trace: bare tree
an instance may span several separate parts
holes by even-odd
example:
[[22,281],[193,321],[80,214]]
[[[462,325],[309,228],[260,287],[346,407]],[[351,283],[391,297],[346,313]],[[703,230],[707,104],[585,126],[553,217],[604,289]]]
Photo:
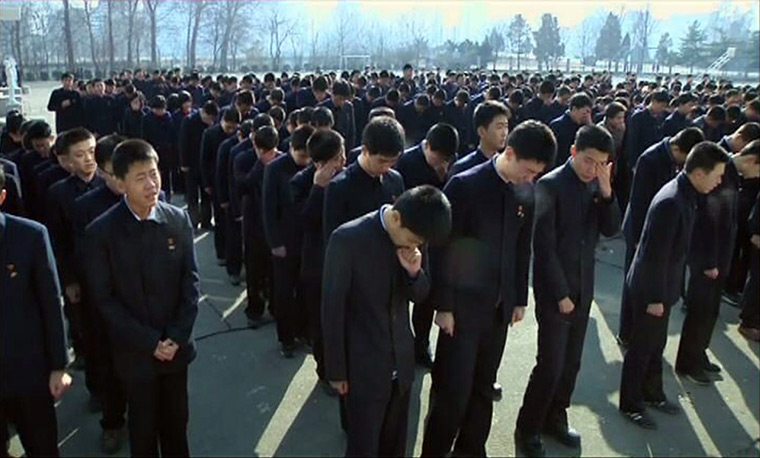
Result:
[[92,4],[92,0],[83,0],[84,10],[89,38],[92,63],[94,67],[96,75],[100,71],[97,56],[96,49],[95,36],[93,31]]
[[656,22],[650,11],[649,3],[645,9],[636,13],[634,17],[634,25],[632,37],[633,44],[632,48],[634,61],[636,65],[636,72],[641,74],[644,62],[649,58],[649,44],[650,38],[656,26]]
[[339,66],[343,66],[343,57],[347,54],[346,49],[347,43],[350,43],[353,37],[355,30],[355,20],[349,14],[345,8],[340,8],[340,3],[337,13],[336,23],[334,27],[335,31],[335,36],[337,44],[337,49]]
[[[135,23],[137,18],[137,9],[140,0],[126,0],[127,12],[127,20],[128,24],[127,33],[127,64],[132,67],[133,61],[133,51]],[[139,43],[137,47],[139,48]]]
[[282,55],[282,47],[290,35],[294,33],[298,23],[295,19],[288,17],[282,12],[278,4],[273,4],[266,19],[265,29],[269,34],[269,53],[271,61],[271,68],[277,71],[280,67]]
[[151,57],[151,65],[155,67],[158,66],[157,49],[157,11],[159,6],[160,0],[144,0],[145,9],[146,9],[150,23],[150,35]]
[[64,10],[64,32],[66,44],[67,62],[68,68],[74,69],[75,63],[73,41],[71,30],[70,9],[70,0],[63,0]]
[[113,22],[113,0],[106,0],[107,8],[108,37],[108,45],[109,67],[109,72],[113,72],[115,67],[115,49],[114,45]]
[[236,18],[245,4],[250,4],[245,2],[237,0],[224,0],[223,5],[224,16],[223,17],[223,29],[219,53],[220,57],[219,62],[222,69],[226,71],[228,64],[228,57],[231,39],[232,36]]

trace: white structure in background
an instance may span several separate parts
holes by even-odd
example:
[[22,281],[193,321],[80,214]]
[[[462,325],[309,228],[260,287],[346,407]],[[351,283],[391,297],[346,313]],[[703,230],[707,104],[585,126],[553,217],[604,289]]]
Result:
[[[23,90],[18,83],[18,76],[16,68],[16,61],[12,56],[8,56],[3,59],[3,64],[7,83],[7,87],[0,89],[0,116],[4,117],[7,112],[13,109],[23,111],[21,100]],[[7,22],[19,21],[21,16],[21,0],[3,0],[0,4],[0,21]]]
[[22,110],[22,105],[16,94],[20,89],[18,83],[18,78],[15,59],[12,57],[6,57],[3,63],[6,77],[8,94],[7,95],[7,100],[5,100],[4,109],[6,113],[12,110]]
[[729,47],[724,54],[717,59],[707,68],[706,73],[711,74],[718,71],[726,65],[729,61],[735,57],[736,49],[735,47]]

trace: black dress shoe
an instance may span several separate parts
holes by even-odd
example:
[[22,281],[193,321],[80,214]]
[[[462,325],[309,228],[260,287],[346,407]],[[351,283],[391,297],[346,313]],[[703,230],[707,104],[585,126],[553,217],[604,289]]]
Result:
[[425,368],[432,369],[434,364],[433,358],[429,348],[426,344],[425,346],[416,346],[415,351],[415,363]]
[[499,402],[502,398],[503,393],[502,386],[497,382],[492,385],[492,390],[491,394],[493,402]]
[[719,374],[721,371],[721,367],[709,361],[704,362],[703,370],[704,372],[710,374]]
[[569,447],[576,448],[580,447],[581,443],[581,436],[574,428],[570,427],[566,424],[558,422],[547,427],[544,431],[561,443]]
[[515,429],[515,445],[520,449],[525,456],[531,458],[540,458],[545,456],[545,449],[544,449],[540,434],[526,434],[517,429]]
[[295,355],[296,344],[282,344],[281,347],[281,353],[284,358],[289,359],[293,358]]

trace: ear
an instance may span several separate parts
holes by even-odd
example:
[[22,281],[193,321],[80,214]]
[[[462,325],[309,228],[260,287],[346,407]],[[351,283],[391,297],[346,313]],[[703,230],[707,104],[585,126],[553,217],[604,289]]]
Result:
[[119,193],[124,194],[126,194],[126,190],[127,190],[126,184],[123,180],[123,179],[117,177],[115,181],[116,187]]
[[570,152],[572,157],[575,157],[577,153],[577,150],[575,144],[573,144],[572,146],[571,144]]
[[0,207],[1,207],[6,199],[7,195],[7,193],[6,189],[1,189],[0,192]]

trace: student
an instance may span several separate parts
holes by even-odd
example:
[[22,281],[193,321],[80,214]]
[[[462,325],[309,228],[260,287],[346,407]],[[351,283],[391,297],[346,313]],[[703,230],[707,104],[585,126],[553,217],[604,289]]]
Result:
[[627,142],[626,147],[627,163],[635,167],[639,157],[645,150],[663,138],[662,125],[662,118],[669,102],[669,97],[666,91],[660,90],[651,94],[648,105],[632,114],[628,122],[627,129]]
[[188,364],[195,358],[195,346],[191,335],[198,309],[200,283],[196,263],[191,222],[187,214],[178,208],[158,201],[161,185],[157,154],[148,143],[141,140],[128,140],[118,145],[113,156],[113,171],[124,199],[88,226],[87,235],[92,253],[86,261],[92,299],[99,308],[106,323],[116,372],[125,392],[129,411],[128,422],[130,448],[133,456],[159,456],[159,449],[162,456],[189,456],[187,438],[188,406],[187,376]]
[[221,207],[215,184],[217,157],[219,146],[227,139],[234,135],[240,122],[240,115],[236,108],[229,108],[222,116],[221,121],[204,130],[201,138],[200,159],[199,163],[202,191],[212,202],[212,206],[214,222],[214,241],[218,265],[223,266],[226,262],[226,254],[225,237],[226,233],[224,211]]
[[264,169],[263,182],[262,205],[265,237],[272,256],[273,298],[277,312],[277,331],[282,353],[287,358],[293,358],[296,345],[296,338],[308,335],[308,331],[298,324],[305,322],[304,317],[303,297],[299,287],[297,289],[301,257],[301,233],[290,187],[291,178],[306,167],[311,162],[306,147],[309,136],[316,130],[310,126],[301,126],[294,131],[290,145],[290,151],[275,159]]
[[149,113],[149,109],[145,105],[144,96],[139,92],[134,92],[128,99],[128,107],[126,108],[120,124],[119,133],[128,138],[142,138],[142,126],[143,118]]
[[591,119],[592,101],[585,93],[579,93],[572,96],[569,102],[569,107],[564,114],[554,120],[549,124],[556,137],[558,146],[555,167],[562,167],[566,162],[570,156],[571,147],[580,128],[591,123]]
[[[675,367],[677,373],[700,385],[708,385],[713,381],[706,375],[720,372],[720,367],[709,361],[706,353],[718,315],[721,297],[734,251],[738,226],[738,204],[739,190],[743,180],[750,180],[760,178],[760,141],[754,140],[737,153],[733,154],[725,169],[722,181],[699,205],[693,231],[688,263],[690,272],[686,301],[688,310],[683,326]],[[760,134],[760,126],[751,122],[742,128],[749,131],[753,125]]]
[[35,167],[40,164],[49,164],[55,160],[55,156],[51,153],[55,141],[55,137],[48,123],[44,121],[34,121],[28,130],[25,136],[25,140],[32,148],[24,153],[19,161],[18,166],[19,176],[21,183],[22,194],[26,208],[30,217],[34,219],[41,218],[44,207],[43,202],[37,192],[36,182]]
[[729,158],[723,149],[710,142],[701,142],[694,146],[686,159],[684,170],[662,188],[655,196],[649,208],[640,241],[626,279],[629,290],[633,317],[631,340],[625,355],[621,379],[619,409],[629,421],[645,429],[657,429],[657,424],[645,410],[645,405],[669,414],[677,414],[681,410],[676,404],[668,400],[663,390],[662,369],[662,355],[665,347],[670,310],[681,294],[681,288],[696,212],[698,194],[705,195],[712,191],[720,182]]
[[179,155],[181,170],[185,178],[185,199],[188,205],[188,209],[194,229],[200,224],[202,229],[211,230],[211,206],[210,197],[207,193],[203,192],[201,178],[200,151],[203,133],[205,129],[216,124],[219,113],[219,109],[216,103],[209,101],[204,104],[200,111],[192,113],[183,120],[179,136]]
[[446,105],[444,121],[456,128],[459,134],[460,140],[460,144],[457,153],[462,156],[468,154],[475,146],[474,144],[470,145],[469,142],[472,119],[467,117],[468,107],[470,96],[466,91],[460,89],[456,94]]
[[[395,112],[391,109],[382,105],[381,107],[373,108],[369,113],[369,117],[367,121],[368,122],[377,117],[384,116],[395,119]],[[346,157],[346,165],[350,165],[354,163],[362,153],[362,145],[359,145],[349,150],[347,148]]]
[[[4,266],[0,281],[0,313],[3,318],[0,322],[0,373],[4,374],[0,382],[0,437],[6,435],[8,422],[14,424],[25,453],[29,456],[58,456],[57,420],[54,404],[71,385],[72,380],[65,370],[67,359],[63,320],[60,305],[61,292],[52,250],[46,229],[38,223],[0,212],[0,263]],[[4,171],[0,167],[0,208],[6,196]],[[0,454],[6,453],[6,442],[2,440]]]
[[346,148],[350,149],[355,146],[356,134],[354,107],[351,101],[351,92],[349,84],[345,81],[339,80],[332,84],[332,97],[320,103],[319,106],[323,106],[329,108],[332,112],[335,123],[335,130],[342,135],[345,141]]
[[[125,424],[126,404],[123,391],[114,371],[111,344],[105,331],[105,324],[97,304],[91,300],[84,300],[83,305],[86,309],[83,314],[83,321],[87,330],[88,344],[87,364],[85,369],[102,407],[100,424],[102,429],[101,444],[102,452],[109,455],[115,453],[120,449],[123,438],[122,429]],[[85,231],[86,227],[99,216],[122,200],[123,192],[119,190],[117,181],[114,176],[112,159],[114,148],[127,138],[117,135],[109,135],[98,139],[94,155],[98,166],[97,174],[104,180],[105,185],[90,191],[75,200],[72,209],[76,238],[77,261],[81,263],[90,252]],[[92,291],[86,275],[82,277],[84,293]]]
[[23,150],[23,146],[22,142],[23,138],[23,134],[21,130],[23,124],[27,122],[22,114],[17,110],[12,110],[6,114],[5,120],[5,124],[0,135],[0,154],[10,157],[20,150]]
[[92,92],[84,98],[85,127],[96,137],[108,135],[116,132],[117,128],[116,121],[113,115],[113,109],[114,99],[109,95],[105,95],[105,83],[100,79],[96,79],[92,81]]
[[626,161],[624,137],[626,128],[625,122],[626,108],[622,103],[616,102],[611,102],[605,108],[603,115],[603,119],[598,122],[597,125],[604,128],[612,135],[614,142],[614,153],[611,157],[615,165],[613,167],[613,186],[617,201],[622,215],[624,213],[628,203],[630,186],[630,166]]
[[59,156],[68,163],[71,175],[51,186],[46,195],[45,223],[50,233],[65,299],[64,310],[69,321],[72,344],[78,357],[85,360],[87,351],[85,329],[82,322],[84,310],[81,301],[81,271],[78,267],[75,257],[75,240],[73,212],[73,205],[76,198],[104,184],[103,179],[96,175],[97,164],[95,160],[96,141],[92,133],[83,128],[77,128],[61,134]]
[[307,143],[307,150],[312,162],[304,169],[296,174],[290,181],[291,190],[297,219],[303,234],[301,248],[301,265],[299,277],[308,319],[314,359],[316,363],[316,370],[322,389],[329,395],[334,396],[338,393],[331,387],[325,376],[323,338],[321,319],[321,303],[323,255],[324,251],[322,226],[324,199],[324,191],[332,178],[343,170],[345,163],[345,149],[342,137],[334,130],[319,130],[310,136]]
[[47,108],[48,111],[55,112],[55,119],[56,132],[60,134],[65,131],[84,125],[84,103],[80,94],[75,87],[73,75],[65,72],[61,76],[62,87],[54,90],[50,96]]
[[617,341],[625,349],[629,343],[633,319],[633,311],[630,303],[626,277],[641,237],[648,209],[654,197],[662,187],[676,176],[686,160],[689,151],[697,144],[705,140],[699,128],[690,127],[683,130],[673,137],[667,137],[649,148],[642,154],[637,163],[628,206],[625,213],[622,230],[626,246],[626,253],[624,265],[624,281],[621,299],[621,309],[619,329]]
[[427,131],[432,125],[430,121],[431,118],[429,114],[430,106],[430,99],[427,94],[422,94],[412,100],[410,100],[398,109],[398,118],[400,123],[404,126],[406,137],[406,145],[420,144]]
[[422,456],[446,456],[453,450],[456,455],[486,456],[485,446],[492,420],[492,392],[507,336],[508,326],[516,324],[523,319],[528,300],[528,269],[530,258],[534,202],[531,182],[549,165],[553,164],[557,141],[548,127],[536,121],[525,121],[510,135],[505,152],[450,179],[444,190],[452,205],[452,235],[440,249],[437,266],[433,266],[434,280],[431,300],[437,309],[435,320],[440,329],[434,365],[431,406],[425,431],[422,452]]
[[323,285],[322,325],[324,330],[326,376],[332,385],[346,400],[349,421],[346,456],[401,456],[405,454],[411,384],[414,377],[413,340],[408,317],[408,301],[422,302],[428,293],[430,282],[423,265],[422,245],[427,242],[445,239],[451,227],[451,208],[445,196],[434,187],[422,186],[403,193],[393,205],[384,204],[379,209],[340,226],[330,237],[325,256],[325,271]]
[[342,224],[377,208],[384,203],[391,203],[404,192],[403,180],[400,174],[392,169],[404,148],[403,129],[396,119],[382,116],[370,120],[362,135],[362,152],[358,159],[332,180],[325,190],[323,224],[325,241],[329,240],[332,231]]
[[596,246],[600,236],[613,237],[620,229],[620,213],[612,188],[611,177],[613,164],[610,159],[614,149],[614,140],[606,130],[597,126],[582,126],[577,133],[567,162],[541,178],[536,185],[535,229],[533,239],[535,256],[533,264],[533,287],[538,325],[538,345],[537,362],[532,371],[517,421],[516,441],[528,456],[544,456],[540,432],[547,432],[569,447],[578,448],[582,437],[568,423],[567,413],[580,367],[587,325],[594,294],[594,274]]
[[141,126],[141,138],[151,144],[153,148],[159,156],[163,190],[166,194],[168,200],[171,201],[173,185],[172,182],[172,172],[175,166],[173,144],[174,133],[171,115],[167,111],[167,106],[165,97],[161,95],[156,95],[150,101],[149,105],[150,111],[143,118]]
[[706,114],[700,116],[694,120],[694,126],[700,128],[703,132],[707,141],[719,142],[723,137],[725,133],[725,126],[727,117],[725,108],[719,105],[716,105],[709,108]]
[[282,154],[276,149],[279,141],[277,133],[270,116],[264,115],[269,123],[259,127],[253,134],[254,156],[246,152],[235,159],[235,174],[242,200],[242,213],[244,249],[246,272],[248,276],[247,283],[249,301],[246,313],[249,326],[256,329],[266,323],[263,316],[265,309],[265,301],[268,295],[270,316],[275,317],[277,304],[270,295],[272,278],[272,270],[271,253],[267,245],[264,227],[262,203],[263,184],[265,167]]
[[758,194],[754,205],[747,222],[746,222],[750,236],[751,250],[749,255],[750,259],[749,278],[746,284],[740,304],[742,309],[740,316],[741,322],[738,329],[740,334],[749,340],[757,342],[760,341],[760,301],[758,297],[758,293],[760,286],[758,283],[759,275],[758,271],[760,258],[760,224],[759,220],[760,212],[760,194]]
[[474,112],[473,121],[477,134],[480,140],[477,150],[472,152],[456,161],[449,170],[449,178],[455,175],[487,161],[504,149],[509,132],[508,125],[509,111],[502,103],[493,101],[486,101],[477,106]]
[[[440,123],[431,127],[428,131],[425,139],[416,146],[405,151],[396,163],[395,168],[402,176],[405,189],[410,189],[422,185],[429,185],[442,189],[445,183],[449,167],[453,162],[458,148],[459,138],[456,129],[448,124]],[[429,345],[429,335],[433,317],[433,308],[431,302],[415,304],[412,317],[415,336],[415,361],[425,367],[432,368],[433,362],[432,354]]]
[[672,113],[665,118],[662,129],[663,136],[673,137],[682,130],[691,126],[693,122],[688,118],[695,107],[697,106],[698,100],[696,96],[689,92],[683,92],[675,100],[676,108]]
[[562,113],[559,103],[554,99],[555,87],[554,83],[548,80],[544,80],[539,87],[538,94],[525,105],[524,114],[526,119],[532,119],[540,121],[548,125]]

